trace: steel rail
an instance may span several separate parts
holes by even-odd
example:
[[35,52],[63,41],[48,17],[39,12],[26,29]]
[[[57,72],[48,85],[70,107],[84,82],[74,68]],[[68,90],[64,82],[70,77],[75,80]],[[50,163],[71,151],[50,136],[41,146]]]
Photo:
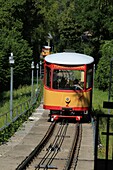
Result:
[[[68,121],[66,124],[66,126],[63,125],[65,125],[63,120],[61,123],[61,124],[60,128],[59,128],[56,136],[54,140],[50,146],[48,148],[46,153],[40,162],[36,167],[35,165],[35,170],[37,169],[38,170],[43,167],[43,168],[48,169],[51,163],[54,159],[60,149],[61,146],[63,142],[64,138],[65,137],[68,125]],[[47,163],[46,163],[45,163],[46,161],[47,160],[49,156],[51,156],[48,161]],[[46,164],[44,166],[44,163]]]
[[[82,127],[80,123],[77,123],[76,126],[75,134],[74,139],[72,145],[72,147],[69,153],[68,160],[66,163],[66,164],[64,168],[64,170],[70,170],[73,160],[75,153],[78,143],[78,142],[82,141],[80,140],[81,136],[81,129]],[[76,155],[76,159],[77,161],[78,154],[77,152]],[[80,145],[79,146],[80,148]]]
[[73,160],[73,164],[74,170],[76,169],[78,158],[80,148],[81,144],[82,136],[82,124],[80,124],[79,135],[77,146],[75,152]]
[[68,124],[67,122],[66,125],[64,128],[64,130],[63,130],[61,135],[59,136],[56,144],[57,144],[57,149],[55,149],[55,152],[54,150],[53,154],[49,160],[47,164],[47,167],[49,167],[52,162],[60,149],[64,140],[67,130]]
[[36,156],[40,153],[46,143],[47,143],[51,136],[55,128],[56,122],[55,120],[52,124],[51,122],[51,126],[50,124],[49,128],[44,137],[41,141],[29,155],[29,156],[26,157],[22,162],[16,169],[17,170],[25,170],[34,158]]

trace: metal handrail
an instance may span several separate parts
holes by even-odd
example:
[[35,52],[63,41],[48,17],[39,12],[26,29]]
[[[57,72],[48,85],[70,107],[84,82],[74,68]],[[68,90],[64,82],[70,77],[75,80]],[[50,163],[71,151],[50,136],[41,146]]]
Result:
[[13,108],[13,117],[11,121],[10,116],[10,109],[8,112],[0,114],[0,132],[2,131],[10,125],[11,125],[11,123],[15,122],[20,116],[24,114],[34,106],[35,103],[36,105],[37,100],[39,103],[38,98],[40,98],[41,93],[40,93],[42,89],[42,85],[41,84],[33,99],[30,98],[30,99],[24,102]]

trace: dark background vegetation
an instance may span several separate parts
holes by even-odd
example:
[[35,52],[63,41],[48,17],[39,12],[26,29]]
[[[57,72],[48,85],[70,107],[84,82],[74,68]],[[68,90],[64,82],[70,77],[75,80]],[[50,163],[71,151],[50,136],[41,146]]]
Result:
[[48,36],[49,32],[52,36],[52,39],[50,40],[50,44],[52,48],[52,52],[60,52],[65,50],[63,49],[72,49],[80,53],[84,53],[93,56],[95,60],[96,76],[95,80],[97,88],[104,90],[108,88],[109,79],[110,61],[112,57],[113,51],[113,5],[112,1],[106,0],[41,0],[0,0],[0,91],[9,90],[10,78],[10,72],[9,57],[11,52],[13,52],[15,61],[14,68],[14,88],[18,88],[18,86],[31,83],[31,62],[34,61],[35,65],[39,62],[41,49],[43,45],[48,45]]

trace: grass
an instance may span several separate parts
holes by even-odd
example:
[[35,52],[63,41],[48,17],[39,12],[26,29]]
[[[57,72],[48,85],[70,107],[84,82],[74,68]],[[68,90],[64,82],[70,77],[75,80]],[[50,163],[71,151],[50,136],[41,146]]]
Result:
[[[43,86],[40,85],[43,83],[39,82],[39,87],[40,91],[39,95],[37,92],[37,86],[38,85],[34,84],[33,89],[30,88],[32,87],[30,86],[25,85],[27,86],[20,87],[16,90],[13,90],[13,113],[12,117],[13,119],[13,123],[11,118],[10,120],[10,104],[9,100],[10,98],[10,94],[9,92],[5,92],[1,94],[0,99],[1,103],[0,101],[0,128],[2,128],[2,130],[0,132],[0,144],[3,143],[9,139],[14,133],[18,128],[19,127],[21,126],[24,121],[26,121],[31,114],[34,109],[38,106],[41,100],[43,90]],[[31,94],[32,90],[33,90],[33,93],[31,97]],[[38,94],[38,96],[36,95]]]
[[[104,92],[95,88],[93,91],[93,106],[94,110],[95,110],[99,113],[100,112],[101,113],[108,114],[108,109],[103,108],[103,103],[104,101],[108,101],[108,91],[104,91]],[[110,109],[110,113],[113,114],[113,109]]]
[[[28,86],[27,85],[23,86],[21,88],[21,85],[18,89],[14,90],[13,91],[13,107],[15,107],[31,98],[31,86]],[[7,92],[3,92],[0,99],[0,114],[3,113],[5,113],[9,111],[10,109],[10,93],[9,91]],[[34,86],[34,90],[33,94],[35,94],[36,87],[36,83]]]
[[100,110],[104,112],[104,113],[108,113],[107,112],[108,109],[104,109],[103,106],[103,101],[108,101],[108,92],[106,91],[104,92],[97,89],[94,89],[93,94],[93,108],[96,110]]
[[[28,107],[27,103],[29,102],[33,103],[31,102],[35,101],[36,97],[37,84],[34,84],[32,100],[31,99],[31,93],[32,91],[31,86],[27,86],[27,85],[21,87],[21,85],[18,89],[14,90],[13,91],[13,118],[14,118],[19,114],[22,112],[24,112],[27,108]],[[0,116],[1,114],[0,121],[0,128],[1,128],[8,123],[11,122],[10,115],[10,93],[8,90],[7,92],[3,92],[0,97]]]

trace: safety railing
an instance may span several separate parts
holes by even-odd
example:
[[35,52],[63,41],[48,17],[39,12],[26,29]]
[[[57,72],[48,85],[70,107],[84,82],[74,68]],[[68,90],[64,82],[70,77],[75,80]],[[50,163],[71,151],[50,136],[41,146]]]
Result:
[[43,87],[41,83],[38,89],[38,90],[33,97],[34,98],[31,98],[24,102],[13,108],[12,113],[13,113],[12,120],[10,118],[10,109],[8,112],[1,114],[0,115],[0,132],[4,130],[6,128],[11,124],[17,120],[21,115],[23,115],[32,108],[33,108],[36,103],[39,104],[42,96]]

